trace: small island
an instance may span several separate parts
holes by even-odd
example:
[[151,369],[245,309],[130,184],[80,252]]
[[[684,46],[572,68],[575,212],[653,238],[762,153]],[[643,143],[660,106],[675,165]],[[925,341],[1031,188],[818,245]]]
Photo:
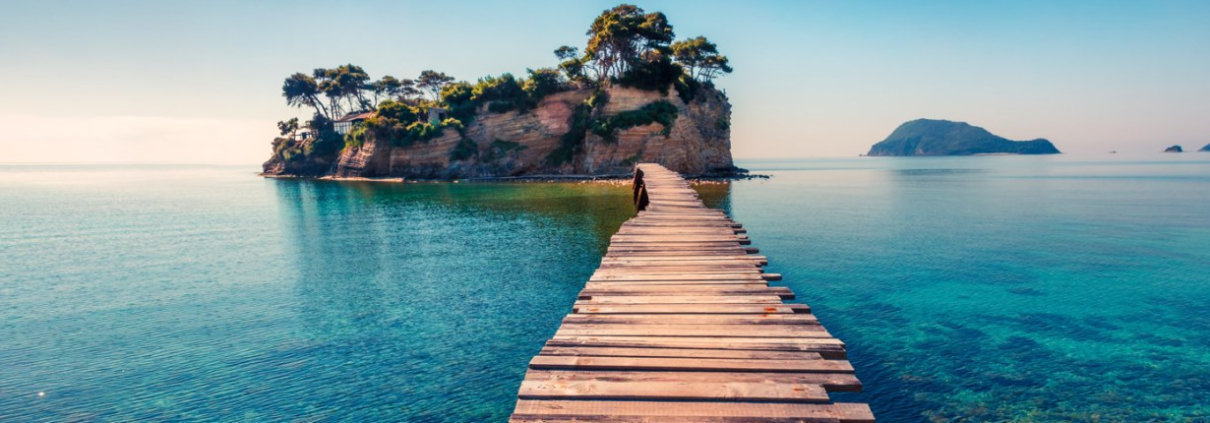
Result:
[[1200,152],[1210,152],[1210,144],[1205,145],[1207,146],[1202,147],[1199,151]]
[[1029,141],[1012,141],[995,135],[982,128],[962,122],[928,119],[918,119],[902,124],[884,140],[872,146],[866,156],[951,156],[997,154],[1014,154],[1027,155],[1060,153],[1051,142],[1045,139],[1037,139]]
[[1164,150],[1165,153],[1181,153],[1184,151],[1183,150],[1182,146],[1178,145],[1174,145]]
[[287,76],[281,89],[287,104],[312,111],[312,119],[301,123],[297,117],[277,123],[281,136],[273,141],[273,155],[263,166],[264,176],[436,179],[630,175],[636,162],[654,162],[686,175],[729,176],[744,172],[733,165],[730,149],[730,104],[726,94],[713,85],[714,78],[733,72],[728,60],[705,36],[677,39],[665,14],[621,4],[600,14],[589,27],[587,45],[582,49],[565,45],[554,50],[557,66],[529,70],[526,76],[505,75],[480,77],[477,82],[460,81],[442,72],[427,69],[414,79],[383,76],[375,81],[362,67],[351,64]]

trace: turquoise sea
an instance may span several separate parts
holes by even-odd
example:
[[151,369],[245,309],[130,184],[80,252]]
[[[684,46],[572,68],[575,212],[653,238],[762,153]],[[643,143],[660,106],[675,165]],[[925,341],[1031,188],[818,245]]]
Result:
[[[456,422],[505,421],[527,363],[554,331],[603,252],[608,238],[631,213],[628,186],[593,183],[358,183],[260,179],[252,167],[160,166],[0,166],[0,421],[369,421]],[[834,396],[842,400],[870,402],[880,421],[1210,421],[1210,153],[1181,155],[922,158],[865,158],[740,162],[771,178],[699,186],[704,198],[741,221],[776,271],[834,334],[846,341],[866,392]]]

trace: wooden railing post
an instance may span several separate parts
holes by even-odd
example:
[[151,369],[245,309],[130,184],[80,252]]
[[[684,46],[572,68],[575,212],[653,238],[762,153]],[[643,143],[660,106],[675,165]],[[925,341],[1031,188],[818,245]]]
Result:
[[633,201],[638,211],[644,210],[649,203],[648,194],[645,187],[642,170],[636,167],[633,185]]

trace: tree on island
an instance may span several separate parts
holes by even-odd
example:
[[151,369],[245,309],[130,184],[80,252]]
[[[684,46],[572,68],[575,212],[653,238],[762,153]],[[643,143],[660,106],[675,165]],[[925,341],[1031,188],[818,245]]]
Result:
[[341,115],[347,109],[342,109],[339,103],[343,99],[348,106],[347,112],[351,112],[368,109],[371,105],[364,93],[370,79],[369,75],[359,66],[349,64],[330,69],[314,69],[313,76],[320,82],[320,86],[331,102],[330,110],[339,111]]
[[434,101],[440,100],[442,89],[446,86],[455,81],[455,78],[448,76],[443,73],[430,70],[424,70],[418,78],[416,85],[419,89],[431,95]]
[[321,93],[317,81],[311,76],[301,73],[296,73],[285,79],[282,87],[283,97],[285,97],[289,106],[298,107],[308,106],[315,109],[315,114],[325,116],[330,116],[330,112],[326,109],[324,103],[318,98]]
[[566,76],[570,81],[582,82],[584,78],[584,62],[579,56],[579,52],[578,48],[564,45],[560,47],[553,52],[560,61],[559,68]]
[[694,38],[672,43],[671,47],[673,58],[684,67],[689,76],[701,82],[706,82],[724,74],[730,73],[734,70],[729,65],[729,61],[726,56],[719,54],[716,44],[712,43],[704,36],[699,36]]
[[599,81],[606,81],[613,77],[618,77],[645,61],[658,60],[659,56],[667,56],[670,52],[669,45],[675,37],[672,25],[668,23],[666,16],[660,12],[647,13],[635,5],[623,4],[603,12],[595,19],[587,33],[589,40],[585,50],[584,60],[593,69]]
[[290,134],[296,131],[299,127],[299,121],[297,117],[290,119],[286,121],[280,121],[277,123],[280,133],[280,135],[285,136]]

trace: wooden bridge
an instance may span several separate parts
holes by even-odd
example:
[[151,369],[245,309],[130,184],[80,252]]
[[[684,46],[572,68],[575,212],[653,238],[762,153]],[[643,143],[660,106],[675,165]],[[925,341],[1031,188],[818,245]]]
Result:
[[640,164],[635,175],[635,200],[640,212],[620,228],[595,274],[591,277],[562,326],[532,361],[522,384],[512,422],[870,422],[875,420],[867,404],[831,403],[828,392],[861,390],[861,385],[846,358],[845,346],[820,325],[806,305],[782,303],[795,295],[785,287],[769,287],[767,281],[781,280],[779,275],[762,272],[766,259],[756,254],[742,228],[719,210],[706,208],[681,176],[656,164]]

